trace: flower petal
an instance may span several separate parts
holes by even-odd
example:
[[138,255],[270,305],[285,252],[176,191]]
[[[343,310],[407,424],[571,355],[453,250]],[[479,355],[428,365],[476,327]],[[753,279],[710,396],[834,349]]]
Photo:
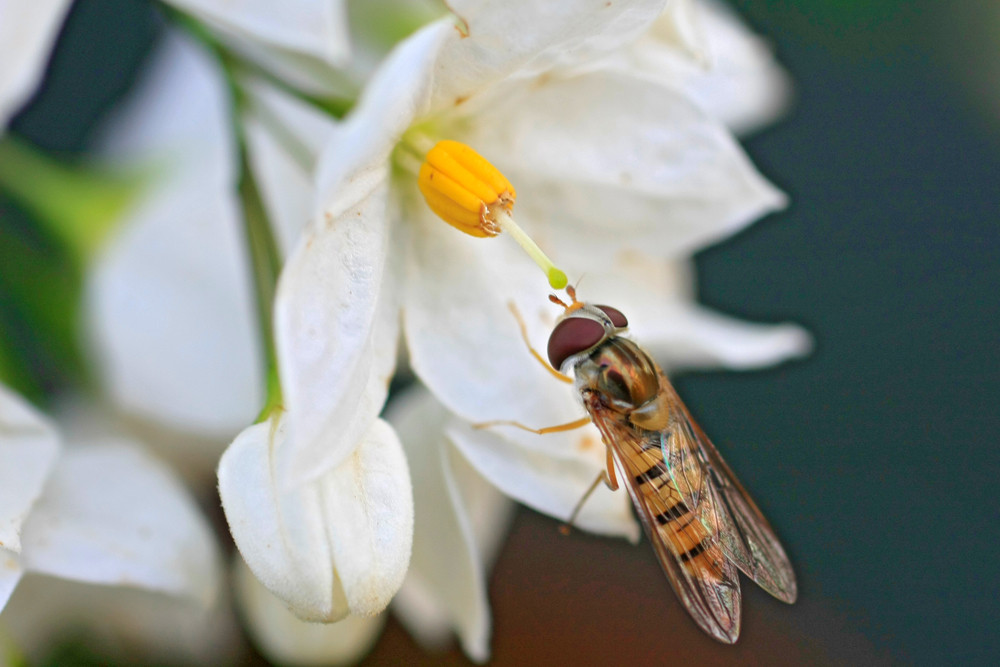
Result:
[[18,554],[11,550],[0,547],[0,612],[4,609],[7,603],[24,573],[19,560]]
[[759,368],[808,354],[812,346],[810,334],[794,324],[765,325],[737,320],[698,305],[693,301],[689,265],[681,262],[666,262],[637,253],[625,253],[616,257],[612,269],[589,271],[580,296],[588,301],[612,305],[628,315],[631,335],[669,371],[687,368],[724,367],[734,369]]
[[487,592],[487,572],[510,522],[513,506],[497,489],[488,483],[460,457],[447,440],[443,428],[450,415],[426,390],[420,388],[409,391],[393,401],[388,418],[399,434],[406,450],[414,483],[415,515],[413,553],[407,578],[393,603],[402,620],[423,643],[439,647],[454,627],[461,639],[464,652],[478,663],[488,659],[491,621]]
[[93,583],[134,586],[192,598],[207,606],[215,597],[218,584],[218,556],[212,532],[182,484],[164,466],[139,449],[123,443],[103,443],[67,448],[24,526],[22,562],[27,570]]
[[2,135],[9,120],[31,96],[43,75],[48,61],[51,48],[71,4],[70,0],[43,0],[27,3],[22,0],[0,0],[0,15],[3,19],[0,23],[0,135]]
[[273,471],[273,453],[287,439],[287,419],[273,417],[268,421],[250,426],[241,433],[224,453],[219,464],[219,491],[231,533],[242,556],[257,578],[298,616],[307,620],[337,621],[348,613],[347,603],[336,572],[326,535],[325,519],[319,510],[319,493],[313,484],[282,493]]
[[[571,422],[585,414],[574,389],[555,380],[528,352],[508,305],[513,301],[524,318],[531,341],[546,341],[559,308],[541,299],[547,288],[544,276],[509,238],[482,240],[461,235],[429,214],[414,214],[404,290],[404,329],[414,371],[448,410],[474,423],[508,418],[535,428]],[[544,512],[564,519],[605,464],[605,450],[593,425],[567,432],[538,435],[502,425],[491,432],[449,428],[448,434],[477,471],[509,495]],[[589,502],[580,524],[604,532],[635,534],[625,494],[602,499],[600,492]]]
[[281,89],[258,78],[249,78],[243,83],[250,103],[243,117],[243,122],[248,144],[250,161],[260,188],[279,247],[287,254],[293,248],[315,209],[315,185],[313,175],[321,148],[331,141],[337,126],[333,119]]
[[[651,31],[632,48],[630,66],[661,80],[673,81],[682,86],[701,107],[738,134],[748,133],[772,121],[787,107],[791,97],[792,87],[787,73],[778,65],[768,44],[748,30],[732,10],[715,0],[698,0],[689,6],[690,16],[665,15],[655,23]],[[684,33],[698,33],[698,44],[686,39],[688,51],[694,50],[698,60],[693,61],[678,51],[672,40],[663,38],[671,31],[668,26],[687,26]],[[672,5],[680,8],[685,3]]]
[[758,173],[724,126],[699,109],[682,90],[618,72],[593,71],[566,79],[554,78],[523,88],[520,94],[486,109],[463,140],[490,156],[518,189],[518,217],[539,242],[560,249],[561,255],[597,261],[629,248],[668,258],[680,257],[732,233],[766,213],[784,205],[786,198]]
[[259,580],[301,619],[331,622],[344,618],[349,613],[372,615],[384,609],[402,581],[409,560],[413,523],[412,494],[404,453],[389,425],[377,419],[348,460],[314,481],[285,491],[274,473],[273,452],[284,445],[288,436],[283,420],[260,423],[245,430],[223,455],[219,469],[219,488],[230,529],[244,559]]
[[413,495],[404,451],[393,429],[384,421],[376,420],[352,458],[329,475],[323,486],[323,509],[325,516],[337,517],[328,527],[329,539],[351,612],[360,615],[374,615],[385,609],[402,584],[410,560],[414,524]]
[[669,369],[719,367],[734,369],[753,369],[767,367],[787,360],[807,356],[813,348],[812,337],[801,327],[789,323],[769,325],[741,321],[693,304],[664,304],[658,314],[658,326],[651,327],[647,349]]
[[266,0],[170,0],[170,3],[206,22],[229,35],[315,56],[334,64],[343,64],[349,54],[346,9],[343,0],[327,0],[320,2],[309,0],[293,0],[277,3]]
[[318,229],[308,229],[281,275],[275,306],[276,342],[282,386],[294,435],[279,452],[278,473],[287,483],[296,483],[319,476],[347,459],[377,416],[384,403],[395,360],[398,319],[392,267],[384,267],[389,246],[388,182],[384,182],[365,199]]
[[371,650],[380,635],[386,619],[385,614],[374,617],[349,616],[335,623],[316,623],[304,621],[293,614],[282,601],[260,584],[243,561],[238,558],[234,564],[235,585],[252,636],[259,649],[272,662],[297,665],[322,665],[355,664]]
[[[568,520],[574,508],[601,471],[601,467],[575,459],[561,460],[541,452],[528,450],[495,433],[475,429],[465,422],[456,420],[449,424],[446,433],[462,454],[482,475],[508,495],[538,511],[563,521]],[[632,515],[630,499],[624,491],[613,492],[601,483],[587,500],[574,523],[579,528],[600,534],[625,537],[634,543],[639,539],[639,528]],[[592,439],[581,441],[604,459],[604,447],[597,435]]]
[[59,435],[47,419],[40,414],[25,401],[5,387],[0,384],[0,478],[0,550],[5,549],[18,554],[21,550],[21,530],[24,522],[56,463],[60,448]]
[[99,659],[100,664],[145,664],[230,665],[239,663],[243,646],[237,621],[228,600],[220,600],[210,608],[205,608],[188,598],[180,598],[140,589],[96,585],[29,573],[18,586],[1,617],[5,638],[10,638],[29,664],[45,664],[51,660],[53,647],[68,637],[86,637],[87,653]]
[[169,32],[142,86],[116,120],[103,143],[107,155],[124,165],[146,167],[161,159],[167,170],[163,182],[149,192],[99,257],[88,278],[86,299],[88,338],[95,348],[98,372],[116,404],[127,411],[173,428],[226,439],[251,420],[263,400],[263,381],[250,280],[235,193],[235,172],[224,81],[208,55],[184,36]]
[[638,36],[659,14],[664,4],[663,0],[646,0],[610,2],[603,0],[573,0],[561,2],[530,2],[458,0],[449,4],[458,17],[457,31],[445,42],[436,69],[434,109],[445,109],[464,102],[465,98],[513,74],[524,75],[540,72],[558,65],[568,65],[586,61],[617,48]]
[[399,139],[414,121],[428,112],[431,86],[435,78],[435,62],[442,42],[451,28],[447,22],[437,21],[413,34],[392,51],[367,85],[354,110],[344,124],[337,141],[328,143],[321,157],[317,173],[319,200],[326,219],[335,218],[373,196],[373,192],[382,188],[388,172],[388,160]]

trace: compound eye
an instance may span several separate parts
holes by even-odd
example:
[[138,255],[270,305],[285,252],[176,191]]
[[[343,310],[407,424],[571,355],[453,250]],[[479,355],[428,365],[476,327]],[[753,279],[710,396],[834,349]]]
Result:
[[612,307],[604,305],[596,305],[594,306],[606,314],[616,328],[624,328],[628,326],[628,322],[627,319],[621,311]]
[[570,317],[557,324],[550,335],[547,350],[549,360],[553,367],[558,370],[566,359],[597,344],[605,335],[604,325],[594,320],[584,317]]

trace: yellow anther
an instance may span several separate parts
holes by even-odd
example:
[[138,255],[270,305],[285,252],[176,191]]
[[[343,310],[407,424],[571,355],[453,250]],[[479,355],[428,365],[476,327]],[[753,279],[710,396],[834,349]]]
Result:
[[459,230],[476,237],[493,237],[505,229],[545,272],[552,287],[559,290],[567,284],[567,277],[547,257],[516,223],[511,215],[516,196],[514,188],[503,174],[467,145],[454,141],[446,140],[438,142],[427,154],[419,172],[418,185],[428,205],[434,213]]

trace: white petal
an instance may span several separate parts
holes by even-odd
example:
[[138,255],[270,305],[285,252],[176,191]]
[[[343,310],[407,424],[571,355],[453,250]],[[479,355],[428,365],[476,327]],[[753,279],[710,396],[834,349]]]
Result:
[[566,79],[550,79],[538,85],[527,86],[507,104],[498,104],[484,113],[464,140],[482,150],[513,182],[519,193],[516,215],[530,231],[566,256],[594,260],[613,257],[620,249],[635,249],[666,258],[682,256],[732,233],[766,213],[783,205],[786,199],[757,172],[725,127],[702,111],[679,89],[619,73],[596,71]]
[[301,618],[312,620],[338,620],[348,613],[346,600],[337,575],[325,533],[325,519],[318,510],[319,494],[314,484],[285,493],[280,490],[273,469],[273,453],[287,438],[286,419],[273,419],[244,429],[223,455],[219,465],[219,490],[229,527],[237,547],[255,576]]
[[0,612],[4,609],[7,603],[24,573],[19,560],[18,554],[13,551],[0,547]]
[[488,658],[491,620],[487,592],[486,573],[505,534],[512,514],[512,504],[456,454],[446,438],[442,428],[450,415],[424,388],[410,391],[394,400],[388,418],[399,433],[406,449],[414,484],[415,519],[413,553],[410,570],[394,605],[402,620],[423,643],[439,647],[455,627],[465,651],[474,661],[482,662]]
[[704,32],[698,16],[699,12],[697,6],[701,0],[670,0],[659,18],[650,25],[648,30],[635,46],[650,41],[656,41],[672,53],[685,56],[702,65],[707,64],[707,50]]
[[[447,435],[463,455],[482,475],[508,495],[537,510],[561,521],[568,520],[574,508],[601,471],[601,467],[576,459],[561,460],[547,454],[528,450],[493,432],[474,429],[465,422],[453,421],[447,429]],[[601,483],[586,502],[573,525],[590,532],[624,537],[634,542],[639,538],[639,528],[632,515],[630,500],[624,491],[613,492]],[[604,459],[605,448],[597,435],[581,440],[577,447],[584,446]]]
[[53,646],[68,636],[86,637],[87,652],[100,659],[101,664],[167,664],[230,665],[238,663],[243,646],[237,621],[228,600],[222,601],[207,609],[190,600],[139,589],[95,585],[29,573],[21,582],[0,619],[6,635],[31,664],[44,664],[51,659]]
[[20,533],[24,522],[33,504],[39,496],[56,462],[60,448],[59,435],[49,421],[22,399],[0,384],[0,550],[7,549],[15,553],[21,550]]
[[127,411],[177,429],[228,439],[258,411],[263,397],[263,381],[245,240],[235,195],[235,174],[225,87],[219,71],[202,49],[178,34],[170,33],[138,93],[109,128],[118,130],[105,138],[106,153],[127,165],[151,165],[162,160],[164,179],[140,202],[97,261],[88,279],[86,309],[88,332],[98,360],[97,369],[114,402]]
[[[572,422],[586,414],[573,388],[556,380],[532,357],[519,335],[517,323],[507,304],[515,301],[537,348],[546,340],[559,308],[540,297],[548,290],[544,276],[509,238],[477,239],[460,234],[429,214],[413,215],[404,302],[404,329],[414,371],[448,409],[471,422],[511,419],[536,428]],[[496,427],[495,432],[458,430],[448,432],[471,464],[502,491],[544,512],[564,519],[605,464],[605,450],[593,425],[571,431],[540,436],[510,427]],[[598,493],[587,505],[600,518],[582,517],[582,525],[606,532],[632,534],[635,530],[624,494],[603,500]]]
[[244,82],[251,103],[243,119],[249,150],[249,157],[278,243],[284,254],[290,252],[316,207],[315,197],[314,172],[320,151],[331,139],[337,126],[333,119],[284,91],[258,78],[252,78]]
[[323,510],[325,515],[337,518],[327,526],[334,556],[351,612],[360,615],[373,615],[384,610],[401,585],[408,566],[412,547],[414,517],[412,490],[404,452],[394,431],[385,421],[377,420],[350,459],[323,480]]
[[412,493],[404,454],[390,426],[378,419],[347,461],[318,479],[289,491],[279,488],[273,461],[273,451],[285,445],[287,434],[281,422],[256,424],[243,432],[224,454],[219,469],[220,493],[231,531],[242,556],[261,583],[282,600],[298,616],[306,620],[336,621],[351,613],[370,615],[383,610],[401,583],[409,560],[413,524]]
[[521,75],[540,72],[558,65],[568,65],[588,60],[619,47],[638,36],[660,12],[664,4],[662,0],[621,1],[612,3],[601,0],[576,0],[561,2],[516,2],[497,0],[490,2],[462,0],[449,4],[458,17],[457,31],[446,41],[436,68],[438,72],[433,107],[442,110],[461,103],[470,95],[513,74]]
[[530,355],[518,332],[518,324],[508,305],[513,301],[524,318],[532,341],[545,341],[560,309],[544,299],[548,286],[544,275],[505,234],[493,239],[477,239],[458,232],[419,206],[410,213],[408,252],[404,285],[404,329],[414,371],[449,410],[474,422],[508,418],[539,426],[571,421],[583,414],[581,406],[573,404],[573,391],[550,376]]
[[613,305],[628,316],[630,335],[668,371],[686,368],[723,367],[734,369],[758,368],[808,354],[812,346],[810,334],[794,324],[765,325],[737,320],[698,305],[693,301],[688,264],[679,262],[669,263],[637,253],[628,253],[617,257],[611,270],[589,272],[580,292],[585,300]]
[[371,650],[380,635],[386,619],[385,614],[374,617],[349,616],[335,623],[318,623],[303,621],[290,612],[285,604],[259,583],[244,562],[237,557],[234,567],[235,584],[250,631],[257,646],[271,662],[296,665],[324,665],[355,664]]
[[281,275],[275,306],[276,342],[282,386],[294,436],[280,451],[278,474],[290,484],[312,479],[343,462],[382,409],[395,360],[398,316],[392,275],[385,270],[389,242],[387,173],[383,167],[383,183],[357,205],[328,220],[317,229],[308,229]]
[[669,369],[689,368],[722,367],[733,369],[752,369],[765,367],[784,361],[809,355],[813,346],[812,339],[808,332],[793,323],[767,325],[741,321],[693,304],[663,304],[657,324],[649,333],[647,349]]
[[342,0],[293,0],[277,3],[266,0],[170,0],[171,4],[194,15],[220,30],[244,39],[255,40],[269,45],[312,55],[334,64],[344,63],[349,53],[346,20],[346,8]]
[[335,142],[329,142],[321,158],[317,175],[318,193],[323,215],[335,218],[372,196],[374,191],[382,188],[389,168],[388,160],[399,139],[414,121],[428,112],[431,85],[435,79],[435,63],[441,43],[453,28],[445,21],[438,21],[413,34],[392,51],[370,81]]
[[21,0],[0,0],[0,135],[2,135],[9,120],[31,96],[43,75],[51,49],[71,2],[67,0],[41,0],[37,2],[25,2]]
[[22,563],[27,570],[93,583],[133,586],[189,597],[208,605],[214,599],[218,584],[218,556],[213,534],[183,485],[166,468],[139,449],[120,443],[67,448],[23,528]]
[[[633,47],[631,65],[654,77],[679,83],[711,116],[722,120],[734,133],[743,134],[752,131],[775,119],[788,106],[791,96],[791,83],[787,74],[777,63],[768,44],[748,30],[728,7],[713,0],[701,0],[691,5],[692,15],[679,22],[676,16],[666,15],[656,22],[648,35]],[[687,48],[697,51],[698,60],[693,62],[678,52],[673,40],[666,39],[669,26],[687,25],[687,32],[697,32],[698,43]]]

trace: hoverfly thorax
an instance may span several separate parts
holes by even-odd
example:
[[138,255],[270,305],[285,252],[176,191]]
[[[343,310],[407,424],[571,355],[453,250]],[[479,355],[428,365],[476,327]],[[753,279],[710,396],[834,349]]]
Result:
[[611,400],[611,407],[615,407],[624,412],[629,413],[655,399],[659,393],[659,378],[656,366],[644,352],[629,340],[619,337],[611,337],[578,363],[574,370],[578,380]]

